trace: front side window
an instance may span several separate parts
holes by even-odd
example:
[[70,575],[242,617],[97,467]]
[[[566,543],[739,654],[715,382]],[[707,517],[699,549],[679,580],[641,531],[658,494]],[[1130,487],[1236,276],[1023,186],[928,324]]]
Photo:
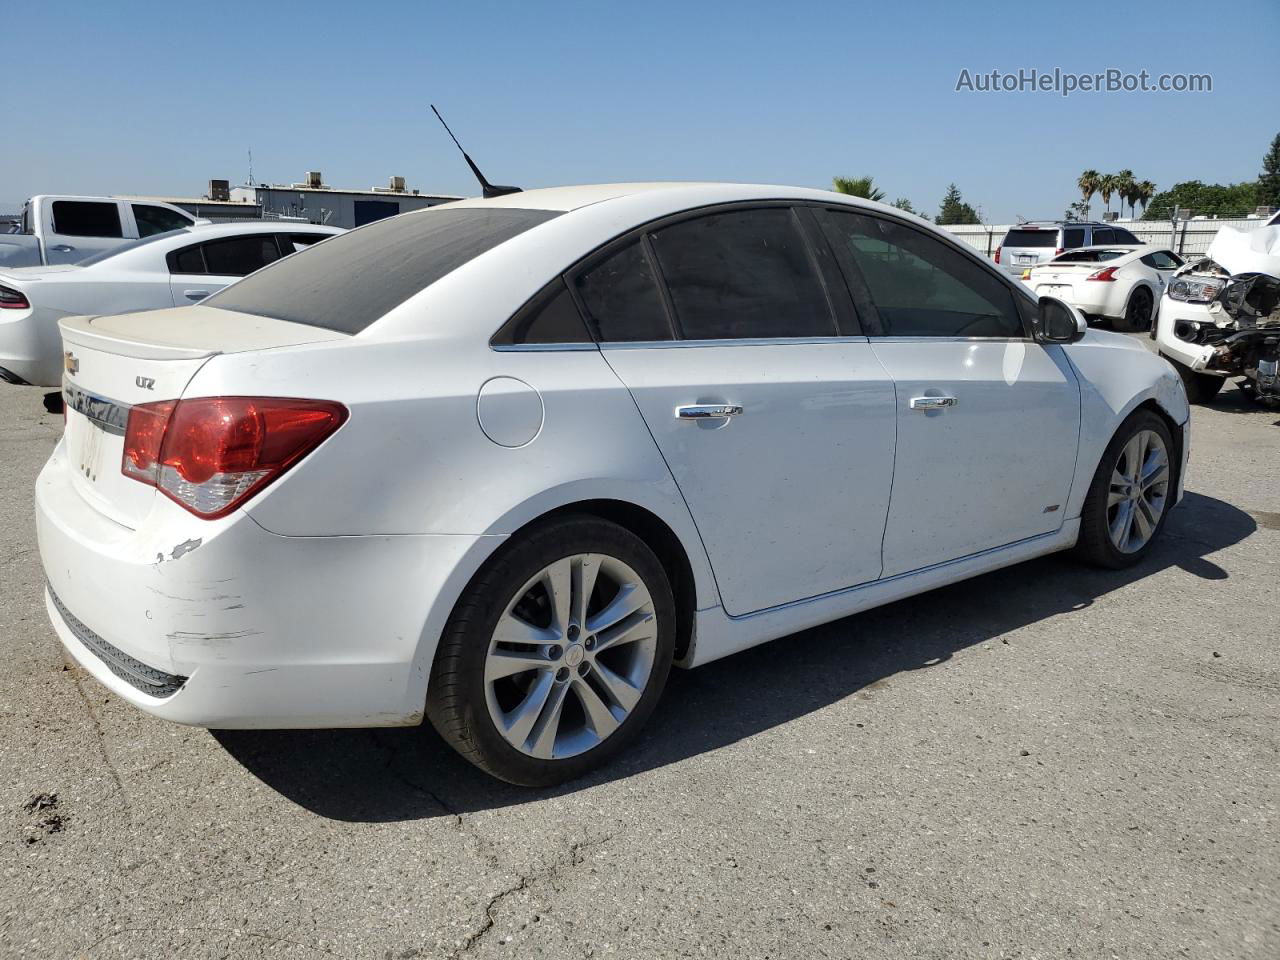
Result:
[[232,276],[247,276],[281,257],[274,234],[253,234],[212,241],[203,244],[202,249],[206,272],[213,275]]
[[777,207],[710,214],[657,230],[650,236],[654,252],[671,297],[676,323],[684,339],[696,340],[819,337],[836,335],[832,312],[795,215],[789,208]]
[[627,342],[672,340],[673,335],[655,276],[641,242],[635,240],[589,266],[575,277],[574,286],[585,308],[599,340]]
[[132,208],[137,226],[139,237],[143,238],[170,231],[187,227],[193,223],[191,219],[166,208],[143,204],[133,204]]
[[53,231],[59,235],[89,237],[118,238],[123,237],[118,205],[113,202],[83,201],[53,201]]
[[1132,233],[1122,228],[1114,228],[1113,231],[1115,238],[1113,242],[1125,244],[1139,244],[1140,242]]
[[1094,228],[1092,240],[1093,245],[1103,245],[1115,243],[1115,231],[1111,228]]
[[1170,251],[1161,250],[1149,254],[1143,257],[1142,262],[1155,269],[1164,271],[1177,269],[1185,262]]
[[883,335],[918,337],[981,337],[1022,338],[1026,333],[1011,290],[995,273],[938,239],[905,224],[843,211],[828,211],[824,228],[850,276],[850,283],[865,286],[880,317]]

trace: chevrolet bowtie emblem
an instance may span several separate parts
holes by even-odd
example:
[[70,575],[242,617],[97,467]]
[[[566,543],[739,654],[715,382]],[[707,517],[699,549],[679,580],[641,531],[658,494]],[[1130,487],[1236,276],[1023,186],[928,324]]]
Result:
[[64,365],[65,369],[68,374],[74,374],[78,372],[79,366],[79,362],[72,352],[66,351],[64,354]]

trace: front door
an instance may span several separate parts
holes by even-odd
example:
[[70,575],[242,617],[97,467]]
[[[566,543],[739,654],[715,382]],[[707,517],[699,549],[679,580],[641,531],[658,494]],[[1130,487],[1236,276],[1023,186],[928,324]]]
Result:
[[796,213],[784,205],[711,213],[658,227],[580,271],[572,282],[598,333],[604,357],[630,391],[688,505],[709,556],[725,611],[737,616],[876,579],[881,573],[880,547],[888,508],[896,428],[895,390],[866,337],[838,336],[830,303]]
[[1079,429],[1079,386],[1061,348],[1032,342],[1009,285],[983,262],[904,222],[855,213],[828,211],[824,222],[855,288],[870,302],[863,310],[877,315],[881,333],[870,340],[876,355],[896,384],[898,436],[892,496],[884,539],[883,574],[888,577],[1058,530],[1061,526],[1076,460]]

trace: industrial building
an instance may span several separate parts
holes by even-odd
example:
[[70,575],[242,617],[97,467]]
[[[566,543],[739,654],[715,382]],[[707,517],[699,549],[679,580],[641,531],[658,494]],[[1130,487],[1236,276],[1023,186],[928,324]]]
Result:
[[255,205],[264,218],[295,218],[314,223],[347,228],[356,227],[397,214],[460,199],[452,195],[425,194],[406,188],[404,177],[392,176],[387,187],[373,187],[366,190],[341,188],[325,185],[320,171],[310,171],[303,182],[284,185],[256,183],[227,189],[227,181],[211,181],[210,199],[220,201],[224,198],[232,203]]

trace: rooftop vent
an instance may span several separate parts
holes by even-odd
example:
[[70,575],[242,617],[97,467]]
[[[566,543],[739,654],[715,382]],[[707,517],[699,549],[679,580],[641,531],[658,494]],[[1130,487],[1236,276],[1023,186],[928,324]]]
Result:
[[230,187],[229,180],[223,179],[210,179],[207,196],[210,201],[230,201],[229,193]]
[[319,189],[323,187],[322,174],[320,171],[307,171],[305,183],[308,188]]
[[404,176],[391,176],[389,179],[389,189],[395,192],[405,192],[406,186],[406,182]]

